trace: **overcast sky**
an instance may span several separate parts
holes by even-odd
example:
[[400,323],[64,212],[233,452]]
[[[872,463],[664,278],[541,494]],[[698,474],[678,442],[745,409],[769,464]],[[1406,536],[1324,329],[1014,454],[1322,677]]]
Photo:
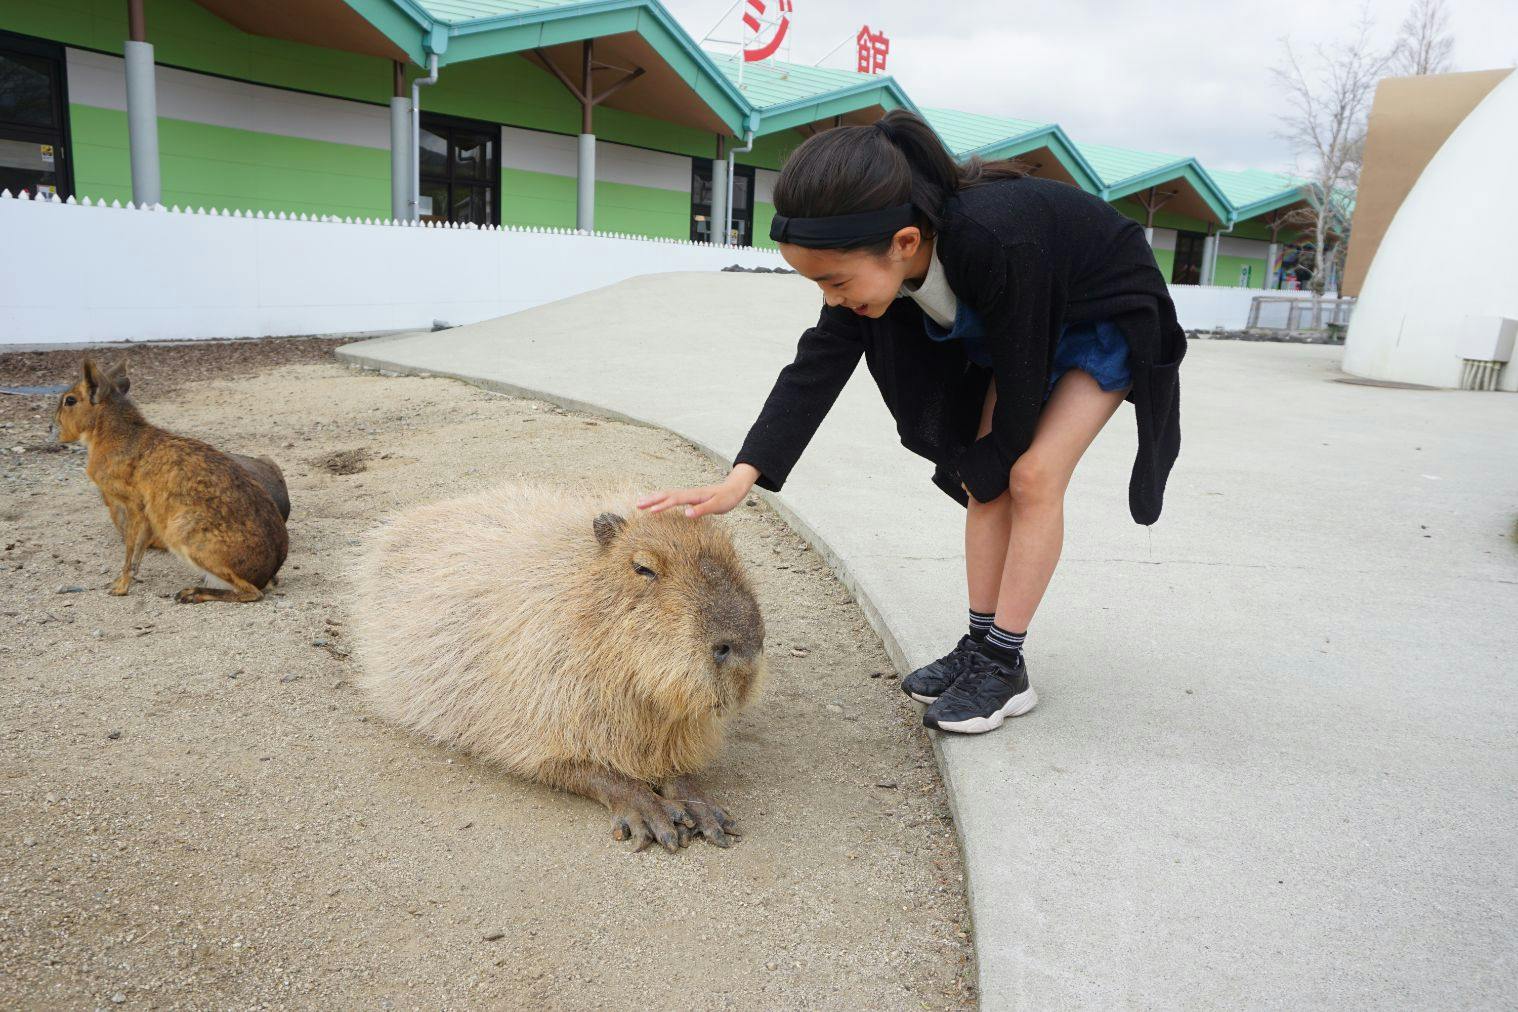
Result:
[[[1057,122],[1075,139],[1197,157],[1209,167],[1291,170],[1295,158],[1288,144],[1278,138],[1280,102],[1269,71],[1281,58],[1283,35],[1309,55],[1313,45],[1350,36],[1361,4],[1358,0],[1313,0],[1292,5],[1229,0],[1170,0],[1164,4],[1090,0],[1034,0],[1017,4],[1001,0],[794,0],[792,61],[812,64],[865,23],[892,39],[888,70],[918,104]],[[1456,70],[1510,67],[1518,62],[1518,0],[1449,0]],[[731,0],[665,0],[666,6],[698,40],[711,28]],[[1401,0],[1372,0],[1369,6],[1383,44],[1389,45],[1409,5]],[[855,58],[852,42],[823,64],[852,68]],[[736,32],[737,12],[728,21]]]

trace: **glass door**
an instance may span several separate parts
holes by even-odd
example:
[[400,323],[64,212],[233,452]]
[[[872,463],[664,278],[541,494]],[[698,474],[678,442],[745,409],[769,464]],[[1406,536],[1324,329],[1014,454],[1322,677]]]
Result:
[[72,195],[72,180],[67,151],[66,101],[64,93],[64,69],[61,47],[0,33],[0,188],[16,193]]
[[1196,285],[1200,283],[1205,237],[1202,233],[1179,231],[1177,233],[1171,284]]
[[[722,225],[711,220],[712,208],[712,163],[711,159],[693,158],[692,163],[692,204],[690,237],[691,241],[712,242],[719,236]],[[733,184],[732,228],[737,237],[735,241],[738,246],[752,245],[753,200],[755,171],[753,166],[736,165]]]
[[420,219],[430,221],[473,223],[479,225],[500,224],[499,126],[423,114],[420,142]]

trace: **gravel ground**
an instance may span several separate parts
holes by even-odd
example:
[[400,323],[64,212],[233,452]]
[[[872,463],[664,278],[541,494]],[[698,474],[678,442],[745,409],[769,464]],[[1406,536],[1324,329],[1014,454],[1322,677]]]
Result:
[[[138,402],[153,422],[239,452],[271,454],[285,469],[292,497],[291,551],[278,592],[255,605],[177,605],[167,598],[190,580],[174,559],[153,552],[128,598],[106,595],[123,552],[78,451],[46,444],[52,398],[0,396],[0,692],[0,1007],[618,1008],[676,1004],[737,1008],[965,1008],[974,1005],[962,871],[942,786],[915,707],[902,697],[884,651],[848,594],[788,527],[757,499],[725,518],[753,575],[766,618],[771,675],[763,697],[734,723],[727,750],[705,780],[747,834],[730,852],[698,843],[676,855],[636,853],[611,839],[606,813],[591,802],[520,782],[373,720],[352,684],[345,577],[359,534],[390,509],[515,478],[561,481],[627,476],[649,487],[711,481],[714,468],[700,453],[663,431],[585,417],[444,380],[356,374],[330,361],[331,341],[290,340],[134,347],[126,353]],[[71,382],[80,354],[0,355],[0,387]]]

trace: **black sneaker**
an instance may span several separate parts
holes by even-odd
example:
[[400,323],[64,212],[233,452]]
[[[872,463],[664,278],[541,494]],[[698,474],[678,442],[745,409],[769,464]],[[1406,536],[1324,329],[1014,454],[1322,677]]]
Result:
[[1013,666],[975,650],[958,678],[924,714],[923,725],[943,731],[971,734],[983,733],[999,727],[1007,717],[1019,716],[1033,710],[1038,698],[1030,684],[1026,663],[1020,651]]
[[922,703],[931,704],[947,689],[953,684],[963,671],[969,654],[977,652],[977,641],[967,633],[948,654],[914,671],[901,682],[901,689],[914,699]]

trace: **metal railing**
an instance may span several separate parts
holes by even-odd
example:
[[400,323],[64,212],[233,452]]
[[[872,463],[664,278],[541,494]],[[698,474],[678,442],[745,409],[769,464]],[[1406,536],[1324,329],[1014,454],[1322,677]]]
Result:
[[1320,299],[1259,296],[1252,298],[1247,328],[1295,331],[1320,330],[1347,327],[1356,303],[1354,298],[1325,297]]

